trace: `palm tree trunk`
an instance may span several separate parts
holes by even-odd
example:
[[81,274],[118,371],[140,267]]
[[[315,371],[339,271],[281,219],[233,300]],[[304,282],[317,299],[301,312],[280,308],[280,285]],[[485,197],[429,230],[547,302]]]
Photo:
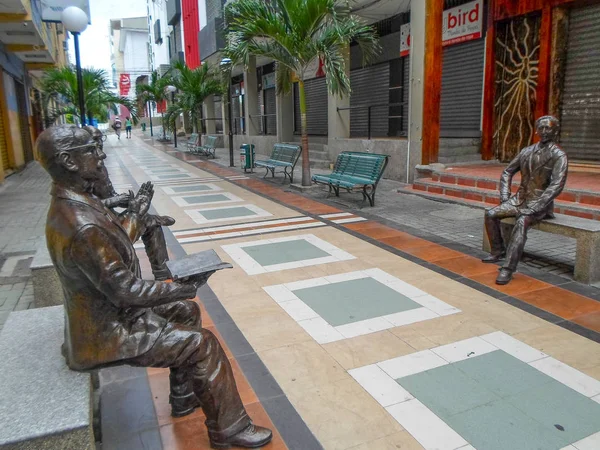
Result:
[[301,133],[302,155],[302,186],[311,186],[311,178],[309,154],[309,147],[307,129],[306,100],[304,84],[303,80],[299,80],[300,111],[301,115]]

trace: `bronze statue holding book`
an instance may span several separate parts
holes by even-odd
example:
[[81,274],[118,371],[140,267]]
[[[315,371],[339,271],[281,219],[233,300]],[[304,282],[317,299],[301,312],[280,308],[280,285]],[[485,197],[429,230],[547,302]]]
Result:
[[[118,202],[104,202],[115,195],[103,162],[106,156],[99,141],[86,130],[69,125],[51,127],[40,135],[36,144],[41,163],[53,179],[52,196],[46,227],[48,248],[62,284],[65,297],[65,339],[63,353],[70,368],[77,370],[89,370],[119,364],[148,367],[170,367],[170,398],[173,416],[185,416],[200,406],[204,411],[211,444],[214,448],[245,447],[259,447],[271,441],[272,431],[253,424],[245,410],[237,390],[230,363],[216,337],[209,331],[202,328],[199,305],[192,301],[198,289],[217,270],[232,266],[222,262],[213,250],[169,263],[161,227],[173,220],[148,214],[154,187],[149,183],[144,184],[136,195],[129,193]],[[132,244],[142,237],[157,280],[142,280],[139,262]],[[118,215],[109,207],[124,206],[124,211]],[[171,277],[172,282],[160,281]]]

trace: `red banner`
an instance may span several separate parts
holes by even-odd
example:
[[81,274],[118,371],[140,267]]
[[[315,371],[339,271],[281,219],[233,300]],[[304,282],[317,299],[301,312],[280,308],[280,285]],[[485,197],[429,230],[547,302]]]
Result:
[[120,95],[125,96],[127,96],[129,93],[131,85],[130,74],[125,73],[121,73],[119,83]]
[[163,113],[167,111],[167,101],[165,100],[156,103],[156,108],[158,113]]

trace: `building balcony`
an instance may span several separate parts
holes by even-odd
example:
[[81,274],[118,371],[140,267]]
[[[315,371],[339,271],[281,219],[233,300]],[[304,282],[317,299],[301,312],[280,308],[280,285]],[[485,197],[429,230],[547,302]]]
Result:
[[65,63],[66,59],[63,45],[66,35],[61,23],[42,23],[41,6],[40,0],[4,0],[0,5],[0,40],[4,45],[6,50],[15,54],[31,69],[42,68]]

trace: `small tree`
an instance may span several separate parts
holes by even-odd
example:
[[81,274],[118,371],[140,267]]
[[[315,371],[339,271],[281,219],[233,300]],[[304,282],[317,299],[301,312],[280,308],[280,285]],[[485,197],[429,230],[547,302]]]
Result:
[[248,64],[250,55],[263,56],[276,61],[277,91],[284,93],[290,92],[295,76],[298,82],[300,101],[302,146],[302,186],[309,186],[311,182],[307,129],[306,102],[304,83],[308,68],[318,57],[323,63],[329,92],[333,95],[348,95],[350,91],[350,83],[347,73],[346,63],[349,44],[354,41],[361,47],[365,64],[381,49],[373,27],[364,24],[358,16],[352,14],[347,2],[336,0],[273,0],[269,2],[262,0],[237,0],[227,5],[225,15],[227,27],[227,54],[236,63]]
[[202,105],[206,98],[212,95],[222,94],[222,86],[217,72],[207,63],[206,63],[192,70],[182,62],[176,62],[172,74],[172,85],[177,88],[176,100],[169,108],[166,116],[169,123],[174,122],[175,118],[182,114],[186,115],[190,118],[194,132],[199,132],[198,121],[201,116]]
[[[170,76],[166,75],[161,77],[156,70],[151,73],[150,82],[147,84],[142,83],[136,85],[136,96],[138,100],[144,107],[149,104],[149,108],[152,108],[152,103],[158,104],[166,101],[168,94],[167,87],[172,84],[172,80]],[[164,111],[161,111],[161,116],[163,128],[163,136],[164,134],[165,124]]]
[[[44,72],[41,81],[42,101],[46,116],[53,122],[62,115],[71,115],[79,117],[83,123],[79,106],[77,77],[75,68],[68,66],[66,67],[49,69]],[[113,93],[105,71],[100,69],[82,68],[82,74],[84,97],[84,104],[90,123],[92,117],[105,118],[108,108],[114,108],[118,105],[125,106],[131,111],[133,121],[137,121],[136,106],[129,98],[117,95]],[[58,106],[50,106],[51,103]]]

